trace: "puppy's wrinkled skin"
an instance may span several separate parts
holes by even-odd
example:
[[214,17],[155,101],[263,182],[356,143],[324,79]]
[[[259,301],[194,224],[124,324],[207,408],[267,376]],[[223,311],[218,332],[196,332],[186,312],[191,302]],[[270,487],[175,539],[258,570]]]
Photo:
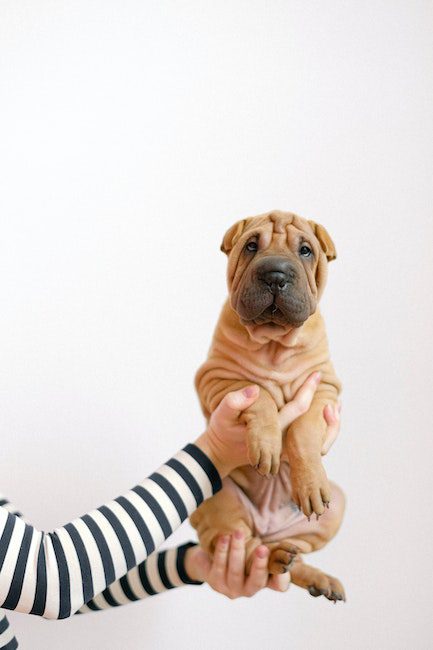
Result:
[[[196,374],[196,386],[205,416],[209,417],[226,393],[252,383],[260,385],[260,397],[243,415],[247,428],[247,439],[250,463],[257,471],[249,467],[239,468],[227,480],[221,493],[201,506],[191,519],[205,548],[211,550],[218,534],[242,528],[249,537],[247,548],[249,555],[265,539],[271,549],[273,573],[286,556],[293,563],[293,544],[305,552],[321,547],[336,533],[342,517],[341,497],[335,508],[331,502],[331,488],[321,461],[321,451],[326,431],[323,409],[327,403],[335,405],[341,386],[330,360],[324,323],[317,306],[326,284],[328,262],[336,258],[335,246],[324,227],[287,212],[273,211],[237,222],[225,234],[221,248],[228,256],[227,279],[230,297],[224,306],[215,331],[208,358]],[[307,517],[324,515],[318,523],[316,539],[302,528],[298,519],[290,535],[287,530],[283,541],[275,529],[276,521],[266,524],[275,530],[273,537],[280,540],[278,546],[257,522],[258,513],[281,510],[283,503],[299,506]],[[321,382],[308,412],[292,423],[287,432],[280,432],[278,413],[313,371],[321,371]],[[299,575],[314,575],[305,569],[298,568]],[[285,471],[279,473],[281,457]],[[273,476],[271,486],[264,476]],[[307,586],[317,590],[316,583]]]

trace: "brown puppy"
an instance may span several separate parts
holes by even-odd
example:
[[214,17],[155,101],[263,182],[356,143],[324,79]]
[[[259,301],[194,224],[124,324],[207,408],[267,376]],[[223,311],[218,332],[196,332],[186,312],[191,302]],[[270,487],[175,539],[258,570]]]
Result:
[[[229,256],[227,277],[230,296],[222,311],[207,360],[197,373],[196,386],[204,413],[208,418],[226,393],[252,383],[260,385],[260,398],[242,415],[247,426],[247,441],[251,467],[238,468],[225,480],[223,490],[202,505],[191,518],[192,525],[197,529],[202,546],[212,552],[217,536],[240,528],[244,530],[247,540],[247,553],[250,561],[254,550],[261,543],[267,544],[271,551],[269,569],[271,573],[281,573],[290,567],[293,582],[309,590],[312,595],[324,595],[333,601],[345,598],[343,588],[337,580],[303,564],[298,553],[315,550],[326,544],[337,531],[343,515],[344,499],[341,490],[329,483],[320,458],[326,429],[323,413],[325,404],[336,404],[340,385],[330,361],[324,323],[317,307],[325,286],[328,262],[336,258],[335,247],[326,230],[321,226],[290,213],[273,211],[235,223],[225,235],[221,248]],[[296,420],[285,433],[280,430],[277,413],[293,396],[312,371],[321,371],[321,382],[308,412]],[[316,513],[317,521],[309,523],[311,513]]]

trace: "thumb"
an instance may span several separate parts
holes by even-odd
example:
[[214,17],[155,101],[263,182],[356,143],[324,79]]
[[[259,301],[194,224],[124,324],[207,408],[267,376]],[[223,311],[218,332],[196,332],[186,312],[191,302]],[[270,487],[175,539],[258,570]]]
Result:
[[250,385],[241,389],[227,393],[221,402],[218,408],[220,411],[220,416],[231,421],[237,420],[241,412],[245,410],[255,402],[259,395],[260,390],[258,385]]

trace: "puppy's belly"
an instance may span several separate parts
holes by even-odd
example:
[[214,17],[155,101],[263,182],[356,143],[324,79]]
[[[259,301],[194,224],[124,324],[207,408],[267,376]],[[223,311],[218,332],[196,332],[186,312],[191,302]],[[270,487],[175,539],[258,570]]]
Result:
[[[224,488],[230,490],[241,503],[251,517],[253,524],[252,535],[261,538],[263,542],[276,541],[301,534],[308,526],[310,531],[314,526],[297,507],[292,498],[290,479],[290,469],[288,463],[282,463],[278,475],[269,479],[260,476],[251,468],[242,468],[223,480]],[[239,486],[237,478],[243,487]]]

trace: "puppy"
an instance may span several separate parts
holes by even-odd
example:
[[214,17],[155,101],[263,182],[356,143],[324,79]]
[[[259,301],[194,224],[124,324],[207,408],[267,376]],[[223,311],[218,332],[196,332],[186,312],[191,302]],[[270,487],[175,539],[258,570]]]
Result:
[[[344,589],[338,580],[304,564],[300,555],[321,548],[335,535],[341,523],[344,509],[344,495],[338,487],[329,483],[320,457],[327,426],[322,412],[327,403],[335,406],[341,386],[330,360],[324,323],[317,306],[326,282],[328,262],[336,258],[335,246],[324,227],[287,212],[274,211],[237,222],[225,234],[221,248],[228,256],[227,274],[229,298],[222,310],[207,360],[196,373],[196,386],[204,414],[208,418],[226,393],[253,383],[260,385],[259,399],[242,414],[246,427],[250,466],[239,468],[223,481],[223,490],[201,505],[191,518],[191,523],[197,530],[201,545],[212,554],[218,535],[240,529],[245,532],[248,570],[256,547],[263,543],[270,548],[269,573],[282,573],[290,569],[292,582],[307,589],[314,596],[323,595],[332,601],[345,600]],[[321,381],[309,410],[282,433],[278,420],[278,413],[313,371],[321,371]],[[317,520],[309,521],[314,512]]]

